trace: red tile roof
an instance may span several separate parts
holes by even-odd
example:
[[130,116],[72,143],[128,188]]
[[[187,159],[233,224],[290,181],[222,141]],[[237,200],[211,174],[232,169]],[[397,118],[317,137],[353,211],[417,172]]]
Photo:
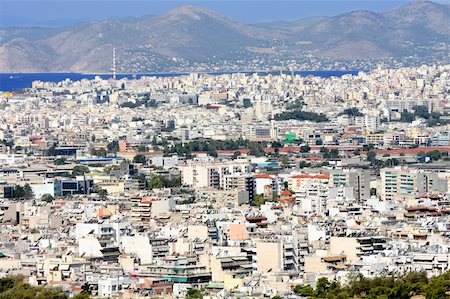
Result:
[[[435,146],[433,147],[427,147],[407,148],[399,148],[393,149],[379,150],[375,150],[375,153],[378,155],[390,154],[391,155],[399,155],[403,153],[403,154],[408,155],[416,155],[422,152],[425,153],[431,152],[436,150],[442,152],[450,152],[450,148],[449,146],[445,146],[437,147],[439,146]],[[364,152],[365,154],[368,152]]]
[[296,175],[290,178],[298,178],[303,179],[303,178],[320,179],[327,179],[327,181],[330,177],[329,174],[299,174],[301,175]]

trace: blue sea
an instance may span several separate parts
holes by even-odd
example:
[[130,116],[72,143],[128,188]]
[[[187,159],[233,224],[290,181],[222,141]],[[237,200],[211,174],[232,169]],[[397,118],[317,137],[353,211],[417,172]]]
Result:
[[[94,79],[94,77],[98,76],[105,79],[111,78],[111,74],[97,74],[69,73],[0,73],[0,91],[13,91],[18,89],[29,88],[31,87],[33,81],[39,80],[46,82],[59,82],[68,79],[75,81],[83,79]],[[334,76],[339,77],[346,74],[357,75],[359,71],[351,70],[349,71],[296,71],[295,74],[299,74],[302,76],[307,76],[311,75],[326,78]],[[187,73],[156,73],[152,74],[138,74],[134,75],[130,74],[118,74],[116,79],[126,78],[130,79],[135,78],[139,79],[143,76],[170,77],[175,76],[187,75]],[[223,74],[228,74],[233,72],[213,72],[208,74],[218,75]],[[251,74],[255,72],[239,72],[242,73]],[[269,74],[266,72],[257,72],[260,74]],[[279,72],[273,72],[273,74],[277,74]]]

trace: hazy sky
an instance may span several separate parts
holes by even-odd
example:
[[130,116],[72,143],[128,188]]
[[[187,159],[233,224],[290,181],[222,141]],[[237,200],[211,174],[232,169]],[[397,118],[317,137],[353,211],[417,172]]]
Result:
[[[70,24],[84,20],[96,20],[128,16],[157,15],[182,5],[192,5],[207,8],[246,23],[253,23],[280,20],[295,20],[310,16],[325,15],[335,15],[353,10],[364,9],[378,12],[390,10],[407,2],[402,0],[362,0],[358,1],[346,0],[292,0],[288,1],[250,0],[221,0],[199,1],[187,1],[169,0],[163,1],[141,0],[60,0],[47,1],[35,0],[0,0],[0,26],[4,27],[13,26],[34,26],[38,25],[49,26],[54,26]],[[449,1],[436,1],[443,3],[449,3]]]

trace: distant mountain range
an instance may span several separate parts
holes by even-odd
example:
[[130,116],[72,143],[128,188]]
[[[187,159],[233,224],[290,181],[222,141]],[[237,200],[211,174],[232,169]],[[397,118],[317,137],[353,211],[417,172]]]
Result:
[[410,57],[418,59],[433,57],[450,62],[450,6],[427,1],[410,3],[385,13],[376,13],[368,11],[355,11],[332,17],[314,17],[292,22],[277,22],[248,25],[201,8],[183,6],[159,16],[132,17],[113,20],[89,22],[63,27],[21,28],[0,28],[0,72],[109,72],[112,64],[112,47],[116,48],[119,72],[147,72],[157,70],[190,68],[192,64],[203,65],[217,61],[236,63],[257,58],[268,59],[294,59],[301,56],[335,60],[380,59],[387,57],[401,58]]

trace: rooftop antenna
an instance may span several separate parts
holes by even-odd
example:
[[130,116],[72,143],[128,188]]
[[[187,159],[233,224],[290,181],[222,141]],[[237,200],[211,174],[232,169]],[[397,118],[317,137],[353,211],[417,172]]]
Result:
[[114,46],[113,48],[113,55],[112,59],[113,57],[112,66],[112,77],[115,81],[116,79],[116,50]]
[[294,78],[295,74],[295,64],[291,64],[290,63],[289,68],[291,72],[291,74],[292,80]]

